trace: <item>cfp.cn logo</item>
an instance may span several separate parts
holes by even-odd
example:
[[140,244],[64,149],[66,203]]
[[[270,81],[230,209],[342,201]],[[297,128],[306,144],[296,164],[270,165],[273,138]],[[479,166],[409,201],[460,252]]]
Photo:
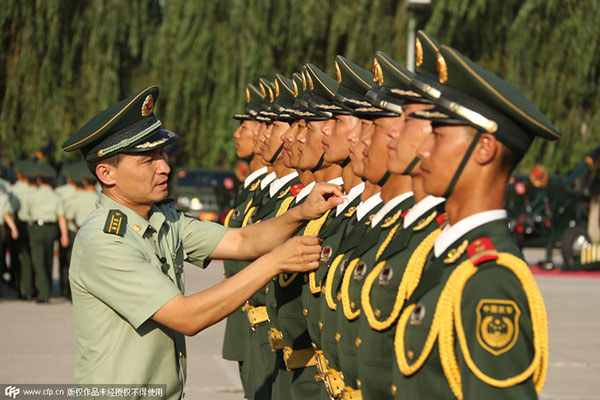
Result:
[[4,393],[7,397],[15,399],[17,396],[21,391],[18,387],[11,386],[7,386],[5,389]]

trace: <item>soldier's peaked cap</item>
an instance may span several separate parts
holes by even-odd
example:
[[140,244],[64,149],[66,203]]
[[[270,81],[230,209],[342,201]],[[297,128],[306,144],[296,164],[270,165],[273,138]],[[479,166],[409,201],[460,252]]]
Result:
[[519,154],[524,154],[535,136],[553,140],[558,139],[561,135],[548,119],[525,96],[519,89],[478,65],[451,47],[441,46],[438,61],[439,80],[441,84],[439,90],[415,80],[412,85],[419,87],[434,99],[436,107],[429,115],[429,119],[439,124],[466,123],[482,131],[494,134],[498,140]]
[[89,161],[100,160],[119,153],[148,151],[165,146],[177,140],[178,136],[174,133],[160,128],[161,122],[155,117],[153,112],[159,95],[159,86],[149,86],[134,95],[111,106],[95,116],[73,135],[63,143],[62,149],[67,152],[81,150],[85,159]]

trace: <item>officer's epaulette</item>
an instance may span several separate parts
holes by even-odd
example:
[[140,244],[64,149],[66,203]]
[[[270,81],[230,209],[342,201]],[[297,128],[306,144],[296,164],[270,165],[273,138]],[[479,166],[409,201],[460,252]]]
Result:
[[300,182],[299,184],[295,184],[290,187],[290,192],[294,197],[297,196],[304,187]]
[[488,237],[482,237],[475,240],[470,243],[466,250],[468,255],[475,266],[487,261],[498,260],[498,253],[491,241]]
[[111,209],[108,214],[103,231],[106,233],[113,234],[123,237],[125,233],[127,224],[127,217],[121,210]]

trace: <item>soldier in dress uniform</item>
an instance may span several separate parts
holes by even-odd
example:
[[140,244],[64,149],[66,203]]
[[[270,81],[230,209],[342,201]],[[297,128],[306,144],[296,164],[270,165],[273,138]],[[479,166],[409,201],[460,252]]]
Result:
[[419,149],[424,190],[432,195],[446,197],[448,221],[434,241],[414,251],[414,269],[423,271],[419,284],[405,303],[396,327],[395,340],[397,398],[457,398],[461,399],[536,398],[543,387],[546,375],[548,347],[546,311],[542,298],[528,267],[509,232],[506,211],[502,209],[507,183],[512,172],[536,136],[555,141],[560,135],[548,120],[518,89],[481,67],[450,47],[441,46],[437,60],[439,74],[436,81],[412,80],[410,84],[434,100],[436,109],[416,111],[410,115],[432,121],[433,133]]
[[[427,195],[423,188],[423,180],[419,173],[417,149],[433,131],[428,121],[410,117],[412,112],[433,108],[431,100],[411,87],[410,82],[414,74],[409,71],[383,52],[378,52],[374,60],[375,79],[380,86],[368,94],[374,105],[392,109],[402,108],[402,116],[388,128],[389,146],[388,170],[392,173],[411,176],[415,205],[404,215],[400,226],[395,227],[395,233],[379,248],[374,267],[365,278],[361,293],[361,309],[358,334],[361,342],[358,352],[358,378],[361,382],[361,394],[363,399],[393,399],[398,389],[392,382],[392,371],[395,365],[393,340],[397,318],[402,307],[418,283],[420,275],[406,268],[413,252],[423,241],[434,240],[429,236],[445,221],[444,198]],[[417,47],[423,53],[417,52],[417,76],[429,77],[437,73],[435,64],[438,48],[437,42],[423,31],[417,33]]]
[[[59,246],[59,285],[62,296],[69,298],[70,294],[68,276],[68,269],[71,249],[76,230],[73,219],[69,214],[73,211],[73,208],[69,207],[71,201],[76,191],[76,186],[73,180],[74,169],[75,165],[72,163],[70,164],[65,164],[63,168],[63,172],[65,180],[65,184],[56,187],[54,191],[61,199],[63,203],[67,219],[67,223],[70,241],[69,246],[65,247]],[[88,168],[84,164],[84,168]]]
[[[268,174],[268,168],[261,161],[260,154],[254,153],[254,144],[253,140],[258,123],[250,114],[251,110],[257,114],[265,97],[257,90],[251,90],[250,84],[246,89],[247,104],[245,113],[236,114],[232,117],[240,122],[238,129],[234,132],[236,152],[237,157],[241,159],[249,159],[250,172],[239,189],[231,209],[226,216],[224,223],[226,227],[238,228],[242,226],[247,209],[255,194],[259,192],[261,180]],[[227,317],[223,343],[222,355],[224,359],[238,361],[241,382],[245,384],[244,353],[246,348],[249,344],[248,339],[250,334],[246,314],[239,308]],[[225,279],[229,278],[246,266],[246,262],[234,260],[224,260],[224,271]],[[248,394],[245,390],[246,398],[248,398]]]
[[25,200],[26,205],[29,215],[28,230],[31,246],[31,255],[33,267],[39,292],[37,300],[38,303],[48,303],[52,290],[52,270],[54,255],[54,240],[59,237],[60,247],[67,247],[69,243],[69,237],[63,201],[54,191],[52,186],[56,177],[56,171],[48,162],[40,161],[36,166],[36,176],[38,188],[32,191]]
[[[75,376],[78,383],[113,384],[167,384],[167,399],[183,398],[183,386],[186,376],[185,335],[193,335],[228,315],[276,275],[284,271],[300,272],[316,268],[321,249],[316,238],[290,238],[304,222],[318,217],[341,202],[341,192],[333,185],[318,185],[303,204],[273,220],[236,229],[188,217],[175,209],[171,201],[166,201],[168,169],[162,148],[177,139],[176,133],[160,129],[161,123],[153,114],[159,87],[151,86],[99,113],[62,145],[65,151],[81,150],[90,168],[102,184],[102,192],[96,209],[79,229],[73,249],[70,277],[73,300],[75,333],[78,345]],[[205,291],[184,297],[183,258],[202,266],[206,258],[258,259],[230,278]]]
[[[13,240],[17,240],[19,236],[19,232],[17,228],[13,214],[14,212],[10,197],[7,192],[0,191],[0,239],[1,243],[6,243],[9,236]],[[4,262],[6,255],[4,251],[6,247],[0,246],[3,250],[0,254]],[[0,296],[2,289],[2,280],[0,277]],[[11,271],[16,267],[11,264]]]

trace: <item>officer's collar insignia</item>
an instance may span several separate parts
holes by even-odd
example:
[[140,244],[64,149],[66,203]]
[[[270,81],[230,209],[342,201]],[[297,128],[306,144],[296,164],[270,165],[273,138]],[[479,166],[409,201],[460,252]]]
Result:
[[103,231],[106,233],[113,234],[123,237],[125,233],[127,224],[127,217],[122,211],[113,209],[109,211],[105,224]]
[[330,245],[323,247],[322,251],[321,252],[320,261],[325,263],[329,261],[331,257],[333,249]]
[[456,248],[452,249],[448,252],[446,258],[442,261],[446,264],[451,264],[455,262],[455,261],[459,259],[466,249],[468,245],[468,240],[464,240],[462,244]]
[[357,281],[361,281],[365,275],[367,271],[367,265],[364,261],[360,261],[356,266],[353,272],[353,278]]
[[260,185],[261,181],[259,178],[256,182],[251,185],[249,191],[252,192],[256,190]]
[[344,216],[349,217],[351,217],[355,212],[357,208],[358,207],[352,206],[348,208],[348,209],[344,215]]
[[278,199],[281,199],[286,196],[289,191],[290,191],[290,187],[288,187],[277,196]]
[[295,184],[290,187],[290,192],[294,197],[297,196],[304,187],[302,184]]
[[440,52],[438,52],[437,55],[436,65],[438,73],[439,81],[439,82],[443,84],[447,82],[448,78],[448,68],[446,62],[444,58]]
[[384,223],[380,226],[383,228],[387,228],[391,226],[398,221],[398,220],[402,215],[403,214],[403,210],[399,210],[396,214],[391,217],[387,217],[384,221]]
[[146,117],[152,114],[154,105],[154,100],[152,95],[148,95],[145,99],[142,105],[141,111],[142,117]]
[[421,323],[425,315],[425,307],[422,303],[418,303],[414,308],[410,316],[409,323],[413,326],[419,326]]
[[415,63],[417,67],[420,67],[423,63],[423,48],[419,38],[415,38]]
[[383,73],[382,69],[377,59],[378,58],[374,58],[372,67],[373,73],[373,81],[378,83],[380,86],[383,85],[384,80]]
[[393,275],[393,271],[389,264],[386,263],[384,267],[381,271],[379,275],[378,281],[379,285],[383,286],[387,286],[389,283]]
[[479,303],[476,310],[477,316],[476,334],[478,342],[482,347],[493,355],[498,356],[510,350],[515,344],[519,335],[519,322],[520,310],[515,302],[511,300],[489,299],[482,299]]
[[350,260],[346,259],[341,263],[340,270],[340,275],[343,275],[345,270],[349,263],[349,261]]
[[375,214],[370,214],[372,215],[369,215],[366,222],[365,221],[365,225],[370,225],[373,218]]
[[342,76],[340,68],[338,64],[337,60],[334,62],[335,66],[336,76],[337,82],[341,84],[342,82]]
[[413,229],[414,231],[418,231],[423,229],[429,225],[436,217],[437,216],[437,212],[435,211],[428,216],[419,220],[415,227]]
[[498,259],[498,253],[490,239],[486,237],[482,237],[474,241],[467,247],[466,251],[474,265],[476,266],[484,262]]
[[401,216],[403,220],[405,217],[406,219],[406,214],[408,214],[408,213],[411,209],[412,208],[408,208],[405,210],[404,211]]

